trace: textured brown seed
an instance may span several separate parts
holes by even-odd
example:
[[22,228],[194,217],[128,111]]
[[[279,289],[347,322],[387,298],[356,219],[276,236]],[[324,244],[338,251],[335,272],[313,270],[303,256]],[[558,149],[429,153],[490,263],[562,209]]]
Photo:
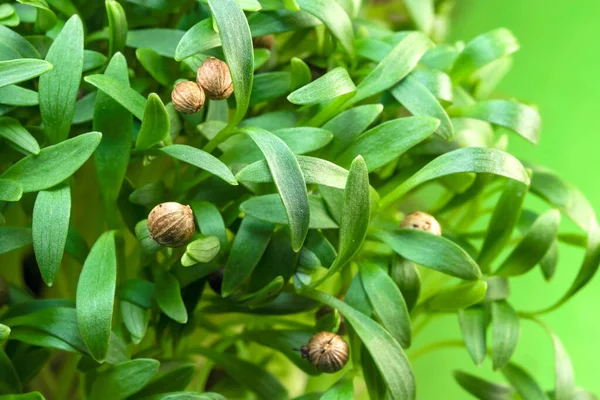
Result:
[[426,213],[419,211],[406,215],[400,226],[402,228],[408,228],[417,229],[429,232],[437,236],[441,236],[442,232],[441,226],[436,219],[432,216]]
[[198,112],[203,106],[205,102],[205,95],[203,89],[193,82],[189,81],[182,81],[176,85],[171,94],[172,103],[176,110],[185,114],[192,114]]
[[196,81],[197,85],[203,88],[206,96],[209,99],[218,100],[227,99],[233,92],[233,84],[229,69],[226,63],[214,57],[208,57],[198,69]]
[[6,281],[0,275],[0,308],[5,305],[8,304],[9,296],[9,287]]
[[347,363],[349,356],[349,349],[347,344],[342,337],[333,333],[324,331],[313,335],[308,344],[301,347],[302,357],[308,359],[309,362],[316,366],[319,371],[327,373],[334,373],[342,369]]
[[148,217],[147,223],[149,232],[151,238],[161,245],[169,247],[178,247],[183,245],[190,241],[195,231],[193,212],[189,206],[180,204],[175,202],[167,202],[158,205],[152,209]]

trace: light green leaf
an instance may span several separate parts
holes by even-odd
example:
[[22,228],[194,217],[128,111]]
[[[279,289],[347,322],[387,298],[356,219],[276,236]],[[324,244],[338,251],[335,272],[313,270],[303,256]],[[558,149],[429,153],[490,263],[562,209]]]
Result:
[[38,93],[32,90],[26,89],[19,86],[14,85],[11,85],[0,88],[0,104],[12,105],[17,106],[34,106],[39,104]]
[[176,144],[161,148],[160,151],[167,154],[172,157],[205,170],[217,176],[232,185],[236,185],[238,184],[236,179],[228,167],[212,155],[199,149],[186,145]]
[[434,0],[405,0],[404,4],[408,11],[411,18],[414,22],[418,29],[428,34],[430,33],[435,22]]
[[319,0],[296,0],[297,3],[301,10],[305,11],[313,15],[324,23],[331,32],[340,42],[342,46],[352,58],[354,54],[353,40],[354,38],[352,23],[347,13],[337,1]]
[[119,2],[115,0],[106,0],[105,5],[108,18],[109,31],[109,49],[108,56],[111,57],[118,52],[123,52],[125,48],[127,37],[128,25],[125,11]]
[[499,369],[504,367],[510,360],[514,352],[518,342],[520,334],[520,327],[519,318],[515,310],[505,301],[492,302],[491,308],[492,316],[492,357],[494,369]]
[[170,58],[174,58],[176,48],[183,36],[185,32],[180,30],[172,29],[155,28],[151,29],[128,30],[127,34],[126,44],[128,47],[139,48],[146,48],[151,49],[163,56]]
[[83,62],[83,72],[84,72],[96,69],[102,66],[107,62],[107,58],[104,54],[94,51],[88,50],[84,50],[83,55],[84,55]]
[[146,150],[159,143],[169,135],[170,124],[168,114],[163,103],[158,95],[152,92],[149,96],[144,109],[144,115],[139,133],[136,140],[136,149],[141,150]]
[[219,209],[212,203],[205,201],[197,202],[199,201],[192,201],[190,205],[193,211],[197,224],[199,227],[202,234],[206,236],[216,236],[219,240],[221,253],[229,248],[228,238],[224,221]]
[[218,32],[214,31],[212,18],[207,18],[197,23],[186,32],[181,39],[175,51],[175,60],[180,61],[209,49],[220,46],[222,44]]
[[469,256],[467,252],[453,242],[445,238],[434,235],[428,232],[412,229],[400,229],[393,232],[379,231],[375,232],[374,236],[385,243],[401,256],[425,267],[433,269],[449,275],[468,280],[476,280],[481,278],[481,272],[476,262]]
[[352,92],[356,91],[356,88],[346,69],[341,66],[330,71],[321,77],[310,83],[296,90],[288,96],[288,101],[295,104],[302,105],[311,105],[321,103]]
[[454,377],[461,387],[477,398],[489,400],[512,400],[513,398],[514,390],[507,386],[489,382],[470,374],[460,371],[454,371]]
[[289,93],[291,82],[291,74],[286,71],[277,71],[273,72],[268,72],[255,75],[253,85],[252,92],[249,105],[252,106],[277,98]]
[[354,399],[354,392],[353,383],[352,379],[346,379],[337,383],[326,391],[318,400],[350,400]]
[[236,102],[236,107],[235,116],[230,123],[231,127],[237,125],[243,118],[249,105],[253,82],[254,59],[253,52],[252,38],[248,22],[243,12],[234,0],[208,0],[213,16],[215,22],[218,27],[224,54],[231,74]]
[[487,349],[486,340],[487,318],[486,310],[481,305],[459,310],[458,315],[460,328],[465,345],[471,357],[476,365],[480,366],[485,359]]
[[109,231],[102,234],[92,248],[85,262],[78,281],[76,298],[77,320],[82,337],[93,358],[99,362],[103,362],[107,356],[110,342],[112,320],[117,273],[117,259],[115,243],[115,231]]
[[388,121],[375,127],[356,138],[337,158],[338,163],[342,166],[349,165],[354,158],[360,154],[365,160],[367,164],[369,173],[398,157],[406,151],[422,141],[433,133],[440,123],[435,119],[428,117],[408,117]]
[[[243,212],[256,218],[276,224],[288,225],[289,221],[281,197],[277,194],[272,194],[254,197],[241,204],[240,208]],[[309,194],[308,199],[310,214],[309,229],[336,229],[338,226],[334,220],[330,217],[321,198]]]
[[0,88],[3,87],[21,82],[37,77],[51,70],[53,65],[48,62],[43,60],[31,59],[18,59],[16,60],[0,61]]
[[33,154],[39,154],[40,150],[38,143],[35,139],[25,128],[21,126],[20,122],[16,119],[8,117],[0,117],[0,136],[9,142],[19,151],[26,155]]
[[33,45],[25,39],[20,35],[9,28],[4,26],[0,25],[0,42],[1,42],[11,47],[20,53],[23,58],[40,58],[40,55]]
[[204,236],[189,243],[186,248],[186,252],[181,262],[184,267],[190,266],[197,263],[207,263],[214,259],[220,250],[220,244],[219,239],[215,236]]
[[509,363],[500,370],[504,376],[524,399],[539,400],[548,400],[548,398],[544,392],[527,371],[517,365],[512,363]]
[[21,184],[24,193],[38,191],[52,187],[63,181],[72,175],[92,154],[100,142],[102,135],[98,132],[90,132],[48,147],[42,149],[38,155],[31,155],[24,158],[12,166],[1,175],[0,178],[16,180]]
[[311,82],[312,76],[309,66],[301,59],[296,57],[292,57],[290,64],[291,72],[291,80],[290,89],[293,91],[307,85]]
[[95,91],[87,94],[77,101],[76,104],[72,124],[79,124],[87,122],[93,119],[95,104],[96,104],[97,92]]
[[251,137],[264,154],[285,208],[289,223],[291,233],[292,247],[295,251],[299,251],[303,244],[309,229],[310,213],[306,185],[299,165],[293,153],[283,141],[268,131],[257,128],[246,127],[242,130]]
[[36,258],[42,277],[48,286],[52,286],[55,276],[58,271],[62,260],[69,227],[71,208],[71,190],[68,182],[66,181],[51,189],[40,191],[36,199],[33,212],[32,225],[33,245]]
[[123,322],[127,330],[130,333],[133,344],[139,344],[143,339],[147,330],[150,318],[150,311],[133,303],[126,300],[121,300],[120,305],[121,313]]
[[156,300],[160,309],[164,313],[170,318],[184,325],[188,320],[188,316],[187,311],[182,299],[179,281],[170,272],[161,272],[156,274],[155,279],[155,292]]
[[97,88],[109,96],[124,107],[136,117],[140,120],[143,120],[146,103],[146,99],[136,91],[117,79],[113,77],[105,75],[92,75],[84,77],[84,80]]
[[[410,74],[410,76],[420,83],[439,100],[449,103],[453,101],[453,88],[451,79],[447,74],[439,70],[422,67],[417,69]],[[422,58],[420,62],[424,62]],[[423,57],[425,58],[427,54]]]
[[304,295],[338,310],[351,325],[354,330],[366,347],[389,389],[390,398],[397,400],[414,400],[416,395],[414,377],[408,360],[399,344],[391,335],[376,322],[367,316],[349,306],[331,295],[317,291],[309,291]]
[[75,14],[67,22],[52,44],[46,56],[46,61],[53,64],[54,68],[48,73],[40,77],[39,85],[40,111],[46,135],[53,144],[63,141],[68,137],[72,119],[74,114],[76,100],[82,73],[83,63],[83,26],[79,17]]
[[124,362],[116,365],[109,369],[99,373],[92,385],[89,400],[123,399],[141,390],[156,374],[159,368],[159,361],[152,359],[139,358],[134,360]]
[[0,201],[15,202],[20,200],[22,196],[23,192],[21,185],[17,181],[2,179],[0,179]]
[[456,312],[461,309],[469,307],[482,301],[485,297],[487,288],[487,282],[483,280],[464,282],[441,290],[425,301],[423,305],[428,311]]
[[400,198],[414,188],[426,182],[440,177],[463,172],[488,173],[501,176],[520,181],[529,185],[530,180],[526,170],[516,158],[509,154],[498,150],[486,148],[465,148],[446,153],[436,158],[416,173],[383,197],[380,202],[380,207],[384,208]]
[[323,125],[323,129],[330,131],[334,136],[334,142],[339,142],[336,149],[340,149],[349,144],[359,135],[362,133],[376,120],[383,110],[383,105],[379,104],[368,104],[349,109],[339,114]]
[[555,240],[544,256],[540,262],[540,266],[544,277],[546,281],[550,281],[553,277],[555,273],[558,262],[559,242],[558,240]]

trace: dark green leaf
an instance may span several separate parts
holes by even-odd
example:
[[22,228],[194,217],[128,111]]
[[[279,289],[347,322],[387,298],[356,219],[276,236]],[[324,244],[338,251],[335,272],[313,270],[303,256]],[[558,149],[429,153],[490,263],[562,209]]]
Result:
[[540,400],[547,400],[548,398],[544,392],[530,375],[523,369],[517,365],[509,362],[506,366],[501,369],[501,372],[522,397],[523,399]]
[[321,21],[305,11],[300,11],[278,10],[274,12],[261,12],[252,14],[248,19],[248,22],[254,37],[270,34],[297,30],[298,29],[309,28],[321,24]]
[[119,80],[107,75],[92,75],[84,77],[84,80],[96,87],[124,107],[136,117],[140,120],[143,120],[146,103],[146,99],[135,90],[131,88],[126,84]]
[[184,325],[188,320],[188,316],[187,311],[182,299],[181,291],[179,282],[170,272],[161,272],[156,274],[155,285],[155,292],[156,300],[160,309],[164,313],[170,318]]
[[177,63],[170,59],[160,55],[152,49],[142,49],[136,49],[136,56],[146,71],[159,83],[164,86],[170,86],[177,80],[179,73],[179,68]]
[[160,374],[139,392],[132,396],[130,400],[146,398],[152,395],[183,390],[189,385],[197,369],[195,364],[187,363],[176,366],[165,372]]
[[105,3],[106,10],[108,18],[109,32],[109,48],[108,57],[113,56],[115,53],[124,51],[127,38],[127,34],[128,26],[125,11],[118,1],[114,0],[107,0]]
[[94,51],[88,50],[84,50],[83,55],[84,56],[83,61],[83,72],[85,72],[96,69],[100,67],[104,66],[107,60],[106,56],[104,54]]
[[71,210],[71,190],[68,182],[64,182],[49,190],[40,191],[36,199],[33,212],[32,225],[33,246],[36,258],[42,277],[48,286],[52,286],[62,260],[68,232]]
[[412,310],[417,303],[421,290],[421,277],[419,271],[419,267],[413,262],[402,257],[398,256],[396,258],[395,256],[390,267],[389,275],[400,290],[402,295],[405,300],[408,310]]
[[118,289],[118,294],[121,299],[125,300],[144,308],[151,308],[153,303],[155,286],[153,283],[142,279],[132,279],[120,285]]
[[249,106],[253,106],[277,98],[289,93],[291,82],[291,74],[286,71],[278,71],[274,72],[268,72],[255,75],[253,85]]
[[169,134],[170,126],[168,114],[163,103],[158,95],[152,92],[149,96],[144,109],[144,114],[140,130],[136,140],[136,150],[146,150],[159,143],[165,139]]
[[26,155],[33,154],[39,154],[40,150],[38,143],[35,139],[26,129],[22,127],[19,121],[13,118],[7,117],[0,117],[0,136],[9,142],[19,151]]
[[199,149],[189,146],[180,144],[176,144],[161,148],[160,151],[180,160],[205,170],[221,178],[225,181],[233,185],[237,185],[237,181],[227,166],[210,154]]
[[0,348],[0,394],[18,393],[22,392],[22,386],[18,375],[11,361],[2,348]]
[[486,342],[487,318],[487,312],[481,305],[459,310],[458,315],[460,328],[465,345],[471,357],[476,365],[480,366],[485,359],[487,347]]
[[330,131],[334,136],[334,141],[338,143],[337,149],[340,149],[349,144],[359,135],[363,132],[376,120],[383,110],[382,104],[368,104],[349,109],[341,113],[323,125],[323,129]]
[[126,300],[120,300],[120,306],[123,323],[130,334],[134,344],[139,344],[143,339],[147,330],[150,318],[150,311]]
[[352,23],[345,11],[337,1],[319,0],[296,0],[298,6],[303,10],[313,15],[322,21],[336,38],[340,41],[341,44],[350,56],[354,56],[353,37],[354,39]]
[[6,27],[0,24],[0,42],[1,42],[11,47],[20,53],[23,58],[40,58],[40,54],[38,52],[32,44],[17,33]]
[[22,227],[10,226],[0,226],[0,254],[3,254],[13,250],[15,250],[28,245],[32,243],[32,236],[31,229]]
[[465,282],[445,288],[441,290],[426,300],[423,305],[427,309],[431,311],[454,312],[469,307],[482,301],[485,297],[487,286],[487,282],[483,280]]
[[152,359],[139,358],[134,360],[128,361],[118,364],[111,368],[100,373],[92,385],[89,400],[123,399],[137,392],[147,384],[158,371],[159,367],[159,361]]
[[288,96],[288,100],[292,103],[300,105],[311,105],[321,103],[352,92],[356,91],[356,88],[346,69],[341,66],[330,71],[321,77],[310,83],[296,90]]
[[460,371],[454,371],[454,377],[461,387],[474,396],[479,399],[486,400],[512,400],[514,392],[509,386],[489,382],[470,374]]
[[513,354],[519,339],[520,331],[520,327],[519,318],[515,310],[505,301],[498,301],[492,303],[491,309],[492,313],[492,357],[494,369],[499,369],[504,367],[510,360]]
[[257,291],[264,287],[270,283],[272,284],[277,277],[282,277],[284,283],[290,279],[296,270],[298,261],[302,254],[309,251],[304,246],[301,252],[296,252],[292,249],[291,244],[290,232],[288,227],[280,227],[273,235],[260,261],[252,273],[248,287],[248,291]]
[[18,59],[16,60],[0,61],[0,88],[11,85],[31,79],[41,75],[51,70],[53,65],[43,60],[31,59]]

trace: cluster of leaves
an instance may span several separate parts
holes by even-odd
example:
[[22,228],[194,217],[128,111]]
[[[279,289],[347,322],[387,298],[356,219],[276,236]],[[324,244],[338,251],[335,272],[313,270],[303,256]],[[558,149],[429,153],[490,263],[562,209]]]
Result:
[[[492,383],[458,370],[455,379],[466,390],[480,399],[584,399],[593,396],[575,386],[572,364],[561,342],[537,317],[564,304],[593,278],[600,261],[600,231],[593,209],[581,193],[549,170],[522,162],[505,152],[509,136],[519,135],[536,145],[541,121],[536,110],[515,100],[492,98],[496,85],[509,70],[518,42],[507,29],[496,29],[465,43],[442,44],[451,1],[419,0],[364,2],[360,0],[158,0],[147,1],[21,0],[0,7],[0,273],[11,285],[0,282],[0,365],[0,399],[37,399],[47,392],[52,398],[155,399],[289,398],[291,391],[307,392],[302,399],[351,399],[366,388],[370,398],[415,399],[416,391],[410,360],[428,349],[406,353],[417,330],[434,315],[456,313],[463,337],[461,342],[478,366],[488,357],[511,385]],[[538,267],[548,281],[554,276],[561,242],[583,248],[586,256],[570,289],[552,305],[536,312],[517,312],[509,302],[509,280]],[[168,99],[177,79],[194,79],[195,70],[208,55],[227,61],[234,83],[234,98],[210,102],[198,115],[178,115]],[[511,362],[523,319],[535,320],[550,332],[556,358],[556,386],[546,393],[525,369]],[[344,333],[351,348],[350,364],[339,373],[316,380],[332,387],[323,394],[299,387],[304,375],[320,375],[296,350],[321,329]],[[162,248],[149,237],[146,220],[150,208],[167,200],[191,205],[199,231],[188,246],[178,249]],[[398,228],[403,212],[414,211],[417,203],[443,225],[444,236]],[[544,199],[550,210],[539,215],[527,208],[529,197]],[[561,214],[571,219],[582,232],[559,232]],[[378,16],[392,16],[393,23],[377,22]]]

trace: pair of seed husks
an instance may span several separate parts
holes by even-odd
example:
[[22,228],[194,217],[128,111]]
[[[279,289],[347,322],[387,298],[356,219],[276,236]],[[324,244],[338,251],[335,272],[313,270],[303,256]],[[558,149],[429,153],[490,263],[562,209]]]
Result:
[[233,85],[231,75],[228,67],[226,63],[214,57],[208,57],[198,69],[195,83],[191,81],[183,81],[178,83],[173,90],[171,96],[173,105],[177,111],[186,114],[192,114],[197,112],[203,107],[206,98],[213,100],[221,100],[229,98],[233,92]]

